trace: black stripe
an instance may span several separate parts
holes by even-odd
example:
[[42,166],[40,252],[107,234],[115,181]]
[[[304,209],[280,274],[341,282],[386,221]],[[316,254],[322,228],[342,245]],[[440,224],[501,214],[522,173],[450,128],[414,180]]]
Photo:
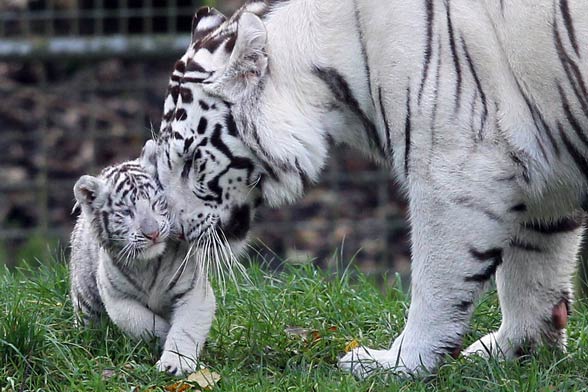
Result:
[[482,100],[483,110],[481,120],[481,128],[480,132],[484,128],[488,114],[488,109],[486,97],[485,93],[482,87],[482,85],[476,70],[472,59],[466,44],[464,37],[462,35],[461,40],[462,46],[468,65],[470,71],[475,82],[478,91],[479,91],[481,102]]
[[102,211],[101,218],[102,216],[103,229],[105,232],[106,236],[108,239],[109,241],[111,238],[111,233],[109,227],[109,217],[107,212],[106,211]]
[[459,111],[460,105],[462,89],[462,76],[461,67],[456,45],[455,38],[452,21],[450,7],[450,1],[446,1],[446,16],[448,28],[450,48],[453,60],[457,81],[456,80],[455,100],[454,115]]
[[354,0],[354,12],[356,27],[358,34],[361,51],[362,57],[364,62],[364,66],[367,80],[368,89],[372,103],[375,108],[375,105],[372,93],[371,74],[365,40],[361,24],[359,8],[357,4],[357,0]]
[[581,126],[577,118],[572,113],[565,93],[562,88],[559,84],[557,85],[562,103],[562,107],[564,111],[566,118],[578,137],[584,144],[586,146],[588,146],[588,139],[586,136],[585,131]]
[[180,86],[176,84],[170,87],[169,91],[172,97],[172,99],[175,105],[177,103],[179,94],[180,92]]
[[556,49],[561,63],[567,78],[573,90],[575,95],[579,102],[585,115],[588,117],[588,91],[582,73],[577,64],[567,53],[563,44],[559,31],[557,20],[554,19],[552,30]]
[[584,156],[577,150],[573,144],[566,135],[560,122],[558,120],[557,124],[560,134],[560,136],[564,144],[570,155],[573,159],[580,172],[584,175],[585,178],[588,182],[588,161],[585,156]]
[[[112,278],[110,274],[110,268],[105,268],[104,270],[106,274],[106,277],[112,288],[120,294],[121,294],[123,298],[132,298],[138,301],[141,299],[136,295],[130,292],[129,292],[127,287],[121,287],[116,284]],[[142,294],[145,294],[140,290],[138,291]]]
[[404,168],[405,176],[408,177],[411,142],[411,114],[410,99],[411,97],[410,84],[407,88],[406,110],[405,127],[405,154],[404,159],[405,157]]
[[210,109],[209,105],[205,102],[203,100],[199,100],[198,102],[200,107],[203,109],[201,110],[208,111]]
[[[140,284],[132,277],[131,272],[123,263],[119,263],[113,262],[112,264],[124,277],[133,287],[135,290],[142,294],[145,294],[145,292],[142,288]],[[112,281],[111,279],[111,283],[113,283]]]
[[576,230],[582,226],[582,217],[572,216],[570,217],[565,217],[553,222],[537,222],[527,223],[523,224],[523,228],[537,233],[549,235],[556,234],[566,233],[571,232]]
[[486,251],[479,251],[473,248],[470,248],[469,252],[471,256],[475,258],[479,261],[485,261],[497,259],[502,257],[502,248],[493,248]]
[[495,273],[498,267],[502,262],[502,248],[495,248],[485,251],[480,252],[473,248],[470,248],[469,253],[477,260],[481,262],[485,262],[489,261],[492,263],[481,272],[470,276],[465,277],[465,282],[475,282],[479,283],[484,282],[490,279]]
[[420,105],[425,83],[427,79],[432,55],[433,35],[434,13],[433,0],[425,0],[426,16],[426,47],[424,53],[423,68],[422,73],[421,82],[418,95],[418,104]]
[[188,152],[189,152],[190,148],[194,141],[194,139],[193,137],[189,137],[184,140],[183,152],[185,156]]
[[185,70],[185,72],[197,72],[206,73],[206,71],[199,63],[195,61],[191,58],[189,58],[186,65]]
[[527,211],[527,207],[524,203],[520,203],[510,208],[510,211],[517,212],[525,212]]
[[303,193],[307,192],[305,191],[310,188],[311,183],[310,179],[307,174],[302,168],[300,165],[298,158],[295,158],[295,165],[297,169],[298,176],[300,177],[303,189]]
[[566,28],[570,42],[575,52],[578,57],[580,56],[578,44],[576,39],[575,30],[569,8],[568,1],[566,0],[560,0],[560,8],[564,22]]
[[388,157],[391,161],[394,155],[391,138],[391,132],[388,121],[386,111],[384,107],[382,96],[382,89],[380,85],[378,88],[378,99],[382,116],[384,124],[386,136],[386,140],[388,152]]
[[84,294],[78,290],[76,290],[77,295],[76,296],[77,301],[76,305],[81,308],[83,308],[83,313],[89,313],[94,316],[99,316],[103,313],[104,309],[104,305],[100,298],[95,296],[93,293],[91,294],[93,302],[89,302]]
[[184,163],[184,165],[181,173],[181,177],[184,181],[187,180],[191,170],[192,166],[192,161],[190,160],[186,160]]
[[175,120],[179,121],[183,121],[186,120],[188,115],[187,114],[186,110],[182,108],[178,108],[180,109],[176,109],[175,118]]
[[[207,79],[206,78],[188,77],[182,77],[181,79],[181,83],[193,83],[198,84],[203,82]],[[179,77],[178,80],[179,81],[180,81]]]
[[462,301],[454,305],[459,311],[465,313],[469,311],[473,304],[473,301],[467,300],[462,300]]
[[162,263],[163,256],[161,256],[157,258],[157,263],[153,271],[152,275],[152,279],[148,287],[147,292],[151,292],[157,281],[159,277],[159,273]]
[[204,134],[206,131],[207,126],[208,122],[206,118],[205,117],[201,117],[197,127],[197,132],[200,134]]
[[438,48],[438,57],[436,65],[435,83],[433,105],[431,117],[431,122],[430,126],[431,132],[431,154],[436,143],[435,132],[435,126],[437,118],[437,112],[439,96],[440,79],[441,63],[442,65],[441,58],[442,43],[439,39]]
[[336,100],[344,104],[353,113],[358,116],[367,134],[369,144],[371,149],[380,153],[382,157],[386,157],[386,152],[379,139],[376,127],[363,111],[360,106],[357,100],[354,96],[345,78],[334,68],[325,68],[315,67],[314,73],[326,84]]
[[530,183],[530,177],[528,168],[526,164],[519,158],[517,154],[513,152],[509,154],[509,156],[515,165],[521,168],[523,179],[526,183]]
[[192,91],[188,88],[184,87],[181,87],[179,92],[181,97],[182,97],[182,103],[186,104],[191,103],[192,103],[193,99]]
[[486,205],[486,203],[480,202],[469,196],[460,196],[452,199],[452,201],[464,207],[472,209],[479,212],[487,217],[491,220],[498,222],[502,222],[503,220],[499,215],[489,209]]
[[515,248],[529,252],[542,252],[542,249],[537,246],[523,241],[517,238],[514,238],[510,241],[509,246]]
[[[559,157],[560,151],[550,128],[547,124],[543,116],[536,106],[532,103],[530,99],[524,92],[521,86],[517,80],[516,84],[519,91],[524,100],[529,111],[531,115],[535,126],[539,134],[547,134],[548,137],[557,156]],[[549,159],[545,149],[540,139],[536,137],[539,146],[543,156],[549,163]]]
[[178,60],[174,65],[174,70],[179,72],[180,73],[184,73],[185,71],[185,64],[182,60]]

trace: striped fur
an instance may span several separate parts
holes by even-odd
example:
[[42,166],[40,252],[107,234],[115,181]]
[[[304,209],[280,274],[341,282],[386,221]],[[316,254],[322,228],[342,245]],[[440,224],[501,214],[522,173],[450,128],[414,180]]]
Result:
[[[477,298],[495,274],[504,318],[500,330],[481,339],[464,352],[512,357],[541,342],[562,349],[566,342],[564,309],[570,309],[571,281],[588,193],[588,4],[581,0],[508,0],[498,1],[438,0],[401,1],[351,0],[291,0],[287,1],[251,1],[226,22],[207,23],[207,34],[198,35],[174,73],[180,86],[189,85],[191,96],[223,108],[223,118],[235,125],[230,136],[229,155],[248,158],[262,198],[273,207],[296,200],[321,173],[331,143],[345,143],[388,165],[409,197],[413,247],[412,302],[406,325],[389,349],[358,348],[342,358],[341,367],[363,377],[378,367],[392,368],[404,374],[435,370],[444,355],[459,352]],[[195,176],[184,182],[170,181],[170,173],[180,173],[183,165],[203,156],[196,142],[181,145],[169,136],[177,133],[184,139],[206,116],[199,105],[172,96],[165,102],[177,115],[166,114],[160,146],[160,160],[167,156],[169,170],[160,172],[173,204],[195,216],[205,209],[187,190],[208,186]],[[220,185],[242,196],[222,205],[224,209],[253,204],[245,181],[237,186]],[[203,18],[214,11],[207,10],[199,15]],[[179,75],[178,69],[195,70]]]
[[[157,365],[158,369],[176,374],[192,371],[196,368],[198,356],[203,346],[214,316],[215,302],[213,293],[203,271],[190,256],[188,245],[170,238],[170,218],[163,194],[152,175],[153,169],[146,156],[139,160],[126,162],[104,169],[98,177],[84,176],[75,184],[74,193],[82,211],[73,232],[71,242],[71,297],[76,315],[87,324],[97,321],[106,314],[123,331],[136,339],[157,338],[162,345],[163,353]],[[148,141],[147,147],[155,152],[154,144]]]

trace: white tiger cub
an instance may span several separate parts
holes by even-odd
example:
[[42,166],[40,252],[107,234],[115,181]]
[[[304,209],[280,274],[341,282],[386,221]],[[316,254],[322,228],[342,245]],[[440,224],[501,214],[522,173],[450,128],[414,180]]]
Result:
[[[407,321],[391,345],[381,350],[359,347],[341,359],[341,367],[363,377],[379,367],[412,374],[434,370],[446,355],[481,353],[512,358],[543,343],[555,348],[565,348],[567,321],[572,299],[572,277],[582,229],[583,209],[588,208],[588,2],[584,0],[321,0],[252,0],[228,20],[215,11],[205,9],[196,15],[192,46],[175,66],[166,103],[158,165],[166,193],[178,211],[178,219],[190,236],[201,236],[198,227],[209,214],[219,222],[241,222],[240,241],[245,239],[251,213],[234,220],[232,211],[251,211],[256,202],[248,192],[253,186],[268,204],[276,206],[295,201],[321,173],[332,143],[346,143],[388,165],[409,197],[412,246],[412,299]],[[475,302],[495,274],[503,319],[500,328],[461,352]],[[256,181],[229,181],[240,166]],[[232,165],[231,158],[245,157],[251,165]]]
[[215,310],[215,298],[204,271],[191,257],[187,243],[172,238],[168,208],[151,163],[155,149],[153,141],[148,141],[144,148],[141,158],[106,168],[98,177],[84,175],[75,184],[74,193],[81,212],[71,237],[71,297],[76,315],[87,324],[98,319],[105,313],[124,332],[137,339],[156,337],[162,345],[163,353],[157,364],[157,369],[177,375],[192,371],[196,368],[198,358],[210,329]]

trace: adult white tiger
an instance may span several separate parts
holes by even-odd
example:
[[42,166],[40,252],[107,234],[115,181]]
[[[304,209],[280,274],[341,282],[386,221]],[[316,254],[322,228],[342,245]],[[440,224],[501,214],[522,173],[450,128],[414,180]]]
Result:
[[[233,211],[251,210],[254,203],[245,182],[229,187],[228,168],[216,177],[217,201],[204,200],[197,192],[213,182],[198,180],[214,162],[200,143],[216,128],[218,140],[225,140],[222,152],[229,164],[237,154],[252,164],[246,169],[251,183],[260,175],[259,188],[263,199],[275,207],[296,200],[321,172],[331,143],[348,143],[390,166],[409,196],[413,251],[412,302],[404,330],[388,350],[356,349],[343,358],[340,365],[361,377],[379,367],[410,373],[434,369],[445,354],[458,354],[475,301],[495,272],[503,317],[500,329],[470,346],[464,353],[504,354],[509,359],[541,342],[564,349],[566,340],[565,330],[571,298],[571,277],[581,232],[581,208],[586,199],[588,171],[588,51],[588,3],[581,0],[423,0],[418,2],[362,0],[251,1],[227,21],[215,11],[201,10],[195,18],[193,44],[175,68],[161,141],[160,177],[191,241],[199,237],[205,210],[215,216],[215,222],[235,221]],[[247,230],[251,214],[242,214],[241,222]],[[229,190],[238,196],[225,201],[221,194]]]

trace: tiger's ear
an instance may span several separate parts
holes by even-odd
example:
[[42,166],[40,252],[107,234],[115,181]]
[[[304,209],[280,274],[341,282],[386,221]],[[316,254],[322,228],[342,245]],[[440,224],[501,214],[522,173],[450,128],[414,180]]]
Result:
[[148,174],[152,176],[156,176],[157,166],[157,158],[158,148],[157,144],[154,140],[150,139],[145,144],[143,148],[141,153],[140,160],[142,166]]
[[105,200],[105,190],[106,186],[103,181],[95,177],[87,175],[84,175],[78,180],[74,186],[74,195],[78,204],[85,210],[91,211],[102,206]]
[[192,31],[191,42],[194,43],[201,39],[208,34],[221,25],[226,21],[226,17],[220,12],[214,8],[206,7],[200,7],[197,11],[193,18],[191,33]]
[[226,98],[231,101],[249,93],[253,87],[257,86],[259,82],[265,75],[267,70],[268,60],[265,50],[267,41],[267,31],[261,19],[256,15],[249,12],[244,12],[239,18],[236,36],[232,50],[226,66],[220,77],[208,87],[205,87],[209,92]]

